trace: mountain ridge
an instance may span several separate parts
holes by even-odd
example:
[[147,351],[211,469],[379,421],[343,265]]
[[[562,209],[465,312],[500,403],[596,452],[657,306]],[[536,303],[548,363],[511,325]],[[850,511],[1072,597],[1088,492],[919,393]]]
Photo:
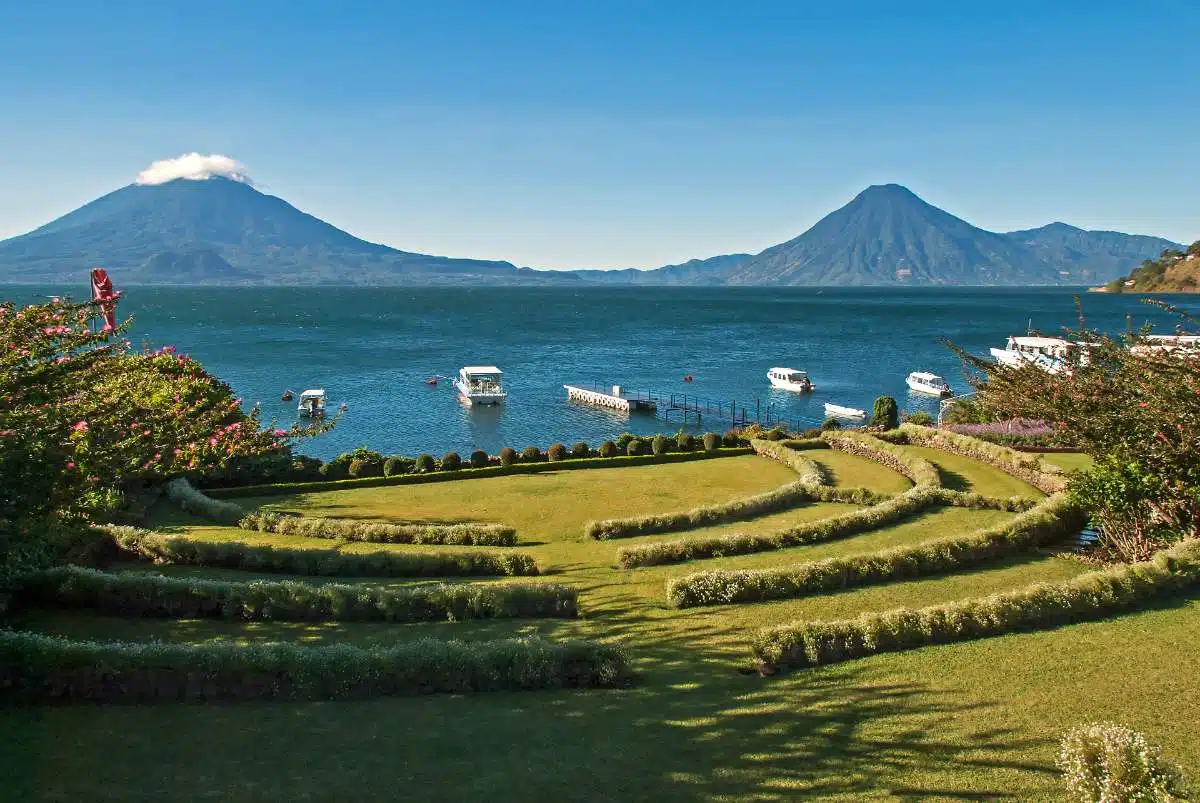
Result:
[[202,179],[180,178],[157,184],[131,184],[106,194],[27,233],[0,242],[0,281],[32,283],[69,280],[96,264],[118,271],[123,281],[133,284],[391,285],[395,284],[756,285],[865,285],[892,286],[1091,284],[1106,282],[1178,245],[1162,238],[1082,229],[1057,221],[1038,228],[1005,233],[985,230],[934,206],[899,184],[872,185],[794,238],[754,254],[725,254],[652,269],[550,271],[519,267],[510,262],[426,255],[367,241],[236,179],[215,176]]

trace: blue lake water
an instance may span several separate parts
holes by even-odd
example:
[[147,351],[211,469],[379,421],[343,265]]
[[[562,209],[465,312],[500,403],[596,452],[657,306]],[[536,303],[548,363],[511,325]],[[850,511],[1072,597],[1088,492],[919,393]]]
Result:
[[[903,409],[937,411],[937,400],[908,392],[904,379],[911,370],[928,370],[945,376],[956,390],[967,390],[959,360],[938,341],[945,337],[980,355],[1031,325],[1049,334],[1076,322],[1075,291],[1061,289],[687,288],[128,288],[119,307],[122,316],[134,315],[133,339],[136,344],[177,346],[231,384],[248,404],[261,402],[266,418],[287,425],[296,418],[295,404],[279,401],[282,391],[326,387],[332,407],[345,400],[349,411],[334,431],[304,445],[301,450],[324,458],[362,444],[387,453],[442,453],[581,440],[594,444],[628,430],[640,434],[678,430],[679,424],[644,415],[624,415],[567,403],[563,383],[595,383],[716,399],[801,424],[820,422],[825,402],[869,409],[876,395],[893,394]],[[495,364],[503,369],[510,402],[501,408],[464,408],[447,380],[432,388],[423,381],[433,374],[451,376],[468,364]],[[1173,318],[1131,297],[1088,294],[1082,298],[1089,325],[1112,331],[1151,320],[1159,331],[1171,331]],[[806,396],[771,390],[764,374],[774,365],[808,370],[818,390]],[[2,297],[28,304],[57,292],[86,297],[87,287],[0,287]],[[711,418],[700,428],[724,431],[728,423]]]

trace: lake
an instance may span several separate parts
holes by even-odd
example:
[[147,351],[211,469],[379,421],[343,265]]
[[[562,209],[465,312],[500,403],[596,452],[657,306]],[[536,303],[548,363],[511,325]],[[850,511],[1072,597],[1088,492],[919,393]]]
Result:
[[[878,394],[894,395],[903,410],[937,411],[937,399],[909,393],[904,381],[909,371],[925,370],[944,375],[957,391],[967,390],[959,360],[938,341],[944,337],[979,355],[1030,325],[1050,334],[1076,322],[1075,290],[1056,288],[551,288],[198,288],[126,287],[119,313],[136,318],[131,337],[137,345],[175,345],[232,385],[248,404],[261,402],[266,418],[286,426],[296,419],[295,404],[279,400],[284,389],[327,388],[331,408],[345,400],[349,410],[333,432],[303,445],[301,450],[324,458],[364,444],[388,454],[463,452],[584,440],[594,445],[627,430],[640,434],[677,430],[680,423],[637,414],[629,416],[567,403],[563,383],[594,383],[709,398],[801,425],[820,423],[824,401],[868,409]],[[424,381],[433,374],[452,376],[469,364],[495,364],[503,369],[510,402],[501,408],[464,408],[447,380],[432,388]],[[1112,331],[1151,320],[1160,332],[1171,332],[1174,318],[1131,297],[1087,293],[1082,300],[1089,325]],[[818,390],[805,396],[769,389],[765,374],[773,365],[808,370]],[[3,297],[27,304],[57,292],[85,298],[89,289],[81,287],[0,287]],[[725,431],[729,422],[712,418],[697,430]]]

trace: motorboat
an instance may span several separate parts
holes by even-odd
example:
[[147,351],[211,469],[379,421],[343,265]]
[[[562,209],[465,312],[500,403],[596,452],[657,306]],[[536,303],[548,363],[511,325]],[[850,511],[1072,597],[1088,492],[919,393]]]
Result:
[[952,391],[944,378],[931,372],[911,372],[906,379],[907,386],[914,391],[936,396],[945,396],[952,395]]
[[1064,339],[1039,336],[1009,336],[1005,349],[991,348],[989,353],[1002,364],[1012,367],[1019,367],[1027,363],[1033,363],[1049,373],[1070,372],[1071,367],[1067,362],[1072,349],[1079,349],[1078,363],[1083,365],[1087,363],[1086,349]]
[[846,407],[829,403],[824,403],[824,409],[826,414],[832,417],[841,418],[853,418],[857,419],[866,417],[866,411],[859,409]]
[[324,389],[309,389],[302,392],[299,397],[298,408],[299,415],[315,418],[319,418],[324,416],[326,412],[326,393]]
[[790,368],[774,367],[767,372],[767,376],[772,386],[779,389],[797,392],[810,392],[816,389],[805,371]]
[[502,386],[502,371],[494,366],[467,366],[460,369],[459,376],[454,380],[454,384],[462,400],[470,405],[498,405],[506,400],[507,395]]
[[281,396],[281,401],[288,402],[293,400],[294,396],[293,392],[290,390],[285,390]]

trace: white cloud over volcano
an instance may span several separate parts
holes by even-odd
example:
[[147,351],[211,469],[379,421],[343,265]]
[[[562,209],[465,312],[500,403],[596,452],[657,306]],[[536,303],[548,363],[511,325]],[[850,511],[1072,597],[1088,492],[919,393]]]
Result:
[[230,157],[217,154],[206,155],[194,152],[174,158],[155,161],[147,168],[140,172],[134,182],[140,185],[158,185],[177,179],[201,180],[217,177],[221,177],[253,185],[242,164]]

